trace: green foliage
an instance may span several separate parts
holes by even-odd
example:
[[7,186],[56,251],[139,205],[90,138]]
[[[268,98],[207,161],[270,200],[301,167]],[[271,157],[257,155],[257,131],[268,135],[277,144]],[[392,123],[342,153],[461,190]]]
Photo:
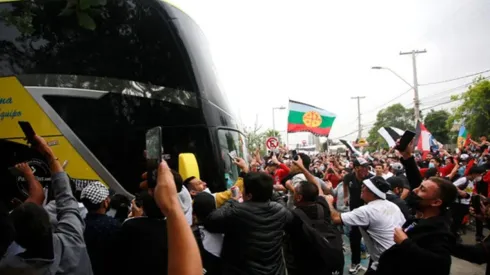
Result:
[[248,151],[251,153],[255,151],[258,147],[262,156],[265,154],[267,150],[265,143],[268,137],[275,136],[279,139],[279,143],[282,144],[282,142],[279,131],[271,129],[264,131],[260,131],[260,126],[255,125],[253,128],[245,128],[244,131],[246,139]]
[[456,122],[463,123],[470,134],[474,137],[481,135],[488,135],[488,127],[490,124],[490,81],[484,79],[480,77],[475,80],[473,85],[469,87],[467,91],[460,95],[454,96],[450,99],[454,101],[462,101],[462,104],[453,109],[453,113],[447,121],[447,127],[451,127]]
[[[59,16],[67,17],[76,15],[77,20],[80,27],[90,30],[95,30],[96,26],[95,20],[93,18],[100,13],[99,8],[107,4],[107,0],[66,0],[66,6],[60,11]],[[0,11],[0,17],[5,18],[6,25],[14,25],[22,34],[31,35],[35,32],[33,22],[34,15],[40,8],[38,4],[34,1],[24,1],[20,3],[21,7],[20,12],[15,12],[15,13],[5,9]]]
[[8,27],[12,25],[16,27],[21,33],[29,35],[33,33],[34,32],[34,28],[32,23],[33,17],[32,13],[28,7],[26,7],[19,15],[15,15],[10,12],[10,11],[6,9],[0,10],[0,17],[4,18],[4,21]]
[[384,139],[378,134],[378,130],[382,127],[395,127],[401,129],[401,130],[414,129],[415,122],[414,117],[414,112],[412,108],[408,109],[398,103],[390,106],[378,112],[376,121],[372,128],[370,129],[369,134],[367,139],[370,145],[366,150],[372,151],[378,148],[385,148],[389,146]]
[[450,115],[447,111],[443,110],[435,111],[431,110],[427,115],[424,121],[425,126],[440,143],[445,144],[450,143],[449,132],[450,128],[447,127],[446,123]]

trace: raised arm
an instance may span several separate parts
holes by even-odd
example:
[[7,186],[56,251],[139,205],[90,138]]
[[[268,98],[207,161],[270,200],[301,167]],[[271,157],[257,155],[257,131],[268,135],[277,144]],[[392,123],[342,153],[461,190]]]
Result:
[[417,165],[413,156],[413,141],[414,143],[413,139],[403,152],[400,152],[402,156],[400,160],[403,165],[405,169],[407,178],[409,182],[411,190],[415,189],[415,188],[419,187],[423,179],[419,169],[418,169]]
[[45,196],[43,188],[39,182],[34,175],[33,171],[32,170],[27,163],[20,163],[15,166],[17,170],[19,170],[23,175],[28,185],[28,193],[29,195],[25,202],[31,202],[40,205],[42,205],[44,201],[45,197]]
[[[232,198],[232,194],[231,190],[224,190],[226,191],[214,193],[217,208],[221,207],[225,202]],[[247,165],[245,161],[241,158],[237,158],[233,161],[244,174],[248,173],[249,170]],[[243,179],[244,178],[240,177],[236,181],[234,186],[238,187],[240,192],[243,193]]]
[[157,184],[154,195],[155,200],[160,209],[167,219],[168,260],[168,274],[190,275],[203,274],[203,270],[202,263],[198,246],[190,227],[187,222],[179,201],[173,176],[166,162],[163,160],[158,169]]
[[51,188],[53,189],[57,209],[58,223],[55,233],[65,235],[67,240],[71,240],[76,243],[84,242],[83,238],[84,222],[80,214],[77,202],[72,193],[67,174],[63,170],[62,166],[47,143],[43,138],[36,136],[34,145],[37,149],[48,161],[51,172]]
[[323,191],[316,177],[314,176],[304,167],[301,157],[298,154],[298,160],[293,160],[293,164],[297,166],[301,171],[304,175],[306,177],[307,181],[317,186],[319,191],[319,195],[324,195]]

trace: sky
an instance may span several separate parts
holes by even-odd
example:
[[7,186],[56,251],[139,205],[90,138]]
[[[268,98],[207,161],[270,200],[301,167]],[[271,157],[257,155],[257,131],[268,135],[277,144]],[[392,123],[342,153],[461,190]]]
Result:
[[[421,108],[425,113],[431,109],[449,109],[455,107],[454,103],[434,106],[449,101],[450,95],[462,93],[474,77],[469,77],[440,84],[421,85],[490,70],[490,37],[487,32],[490,25],[490,0],[347,0],[341,1],[307,0],[300,1],[276,0],[173,0],[199,24],[208,38],[214,62],[229,100],[243,126],[252,127],[257,122],[264,130],[273,127],[272,107],[287,106],[289,99],[307,103],[336,113],[337,117],[329,137],[353,140],[357,137],[357,101],[350,98],[356,96],[366,96],[361,101],[363,136],[367,137],[368,131],[376,119],[377,111],[394,103],[400,103],[407,107],[413,107],[413,91],[405,92],[411,87],[387,70],[371,70],[372,66],[388,67],[409,82],[413,82],[412,59],[410,55],[399,55],[400,51],[427,50],[426,54],[417,55],[417,67]],[[287,123],[287,110],[275,110],[275,128],[285,134]],[[304,134],[289,134],[289,144],[299,143],[306,138]],[[490,76],[488,71],[482,76]]]

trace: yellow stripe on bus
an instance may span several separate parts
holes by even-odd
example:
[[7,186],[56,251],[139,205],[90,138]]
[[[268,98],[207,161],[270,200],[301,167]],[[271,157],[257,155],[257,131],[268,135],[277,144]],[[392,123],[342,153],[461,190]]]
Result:
[[5,139],[22,144],[26,144],[23,132],[18,124],[19,121],[28,121],[37,135],[44,137],[48,143],[54,144],[51,148],[55,154],[60,160],[61,163],[67,162],[65,170],[71,178],[89,180],[97,180],[103,182],[100,178],[65,137],[61,133],[56,125],[51,120],[30,94],[15,77],[0,77],[0,139]]

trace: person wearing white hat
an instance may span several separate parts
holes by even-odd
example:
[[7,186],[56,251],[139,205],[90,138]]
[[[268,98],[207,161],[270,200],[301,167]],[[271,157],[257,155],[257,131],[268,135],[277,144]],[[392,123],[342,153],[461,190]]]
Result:
[[347,213],[340,213],[336,211],[333,205],[333,197],[327,196],[331,212],[331,216],[334,223],[352,226],[358,226],[365,241],[371,256],[368,271],[364,274],[375,274],[379,258],[383,252],[395,244],[393,238],[395,227],[401,227],[406,221],[398,206],[386,199],[386,193],[390,188],[389,184],[381,177],[373,177],[372,179],[364,179],[361,192],[361,197],[366,204]]
[[115,262],[114,252],[115,238],[116,234],[120,232],[121,224],[115,219],[105,214],[110,206],[110,193],[108,188],[100,182],[94,182],[87,185],[81,192],[80,199],[88,211],[85,220],[85,225],[84,238],[89,256],[92,264],[92,268],[94,275],[101,274],[107,274],[111,272],[112,266]]

